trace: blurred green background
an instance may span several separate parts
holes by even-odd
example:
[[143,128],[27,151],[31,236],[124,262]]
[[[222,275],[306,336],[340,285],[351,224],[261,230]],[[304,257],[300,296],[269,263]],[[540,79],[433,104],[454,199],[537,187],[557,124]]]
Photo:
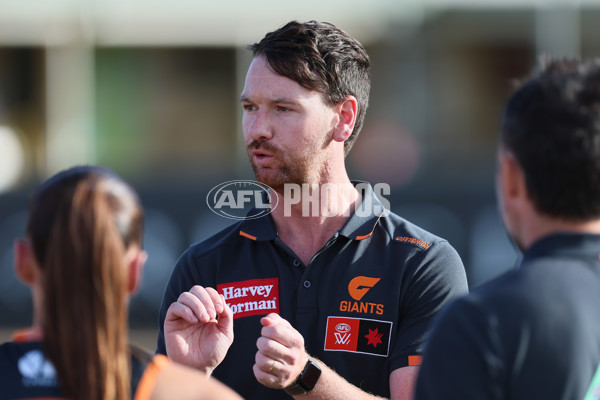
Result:
[[23,234],[28,196],[38,183],[59,170],[80,163],[99,163],[114,169],[139,191],[147,212],[146,247],[150,255],[140,293],[132,300],[131,325],[152,347],[156,328],[156,315],[162,292],[176,259],[184,249],[232,222],[210,212],[204,199],[211,188],[223,181],[252,178],[241,135],[239,97],[251,55],[245,47],[292,19],[330,21],[360,40],[371,54],[373,82],[370,105],[363,130],[347,161],[351,178],[391,184],[391,210],[449,240],[463,257],[471,286],[476,286],[513,266],[518,256],[508,241],[500,223],[494,197],[495,144],[502,106],[516,79],[524,76],[545,56],[595,57],[600,51],[600,3],[596,1],[427,0],[309,1],[304,2],[171,0],[42,0],[34,2],[0,0],[0,327],[7,331],[30,323],[31,300],[27,288],[17,281],[12,271],[12,241]]

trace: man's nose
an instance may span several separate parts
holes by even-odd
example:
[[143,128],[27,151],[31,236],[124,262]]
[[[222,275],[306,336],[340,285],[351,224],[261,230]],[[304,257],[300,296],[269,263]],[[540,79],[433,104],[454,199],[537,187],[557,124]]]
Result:
[[267,140],[272,138],[272,127],[269,122],[268,115],[260,109],[256,111],[244,116],[244,135],[246,144],[256,141]]

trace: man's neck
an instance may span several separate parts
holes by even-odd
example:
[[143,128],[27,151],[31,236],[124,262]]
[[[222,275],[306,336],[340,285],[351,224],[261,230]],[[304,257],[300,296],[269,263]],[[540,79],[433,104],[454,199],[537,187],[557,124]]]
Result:
[[600,234],[600,219],[596,219],[587,221],[573,221],[546,217],[538,215],[536,223],[528,224],[524,224],[525,232],[523,245],[525,249],[527,249],[536,242],[546,236],[557,233],[570,233],[593,234]]
[[345,223],[354,212],[355,204],[359,199],[359,194],[348,179],[338,184],[329,183],[322,184],[286,185],[283,193],[278,193],[280,200],[278,207],[273,211],[272,215],[279,238],[298,255],[306,266],[312,258]]

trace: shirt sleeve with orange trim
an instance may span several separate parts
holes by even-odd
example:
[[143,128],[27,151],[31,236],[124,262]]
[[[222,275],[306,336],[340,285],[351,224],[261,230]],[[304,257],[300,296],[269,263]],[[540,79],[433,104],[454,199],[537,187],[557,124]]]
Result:
[[134,400],[147,400],[151,397],[158,375],[164,367],[170,363],[169,359],[165,356],[161,354],[157,354],[147,366],[138,385],[135,395]]
[[409,355],[408,358],[408,366],[420,366],[422,362],[422,356],[418,355]]

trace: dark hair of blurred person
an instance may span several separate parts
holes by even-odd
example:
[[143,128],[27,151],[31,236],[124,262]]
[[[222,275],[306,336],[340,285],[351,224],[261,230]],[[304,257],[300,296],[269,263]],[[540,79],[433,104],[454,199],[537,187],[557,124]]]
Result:
[[583,60],[550,60],[523,82],[506,103],[501,130],[496,181],[499,209],[508,235],[523,253],[518,267],[475,289],[468,295],[449,304],[440,314],[427,344],[417,385],[416,399],[597,399],[600,392],[600,263],[600,60]]
[[[203,374],[169,362],[164,356],[151,357],[139,349],[128,346],[128,316],[127,307],[129,294],[136,290],[141,280],[141,270],[147,256],[142,249],[143,227],[143,209],[134,190],[109,169],[95,166],[81,166],[60,172],[39,186],[30,203],[30,213],[25,240],[18,240],[15,245],[15,260],[17,275],[32,288],[34,307],[33,328],[15,335],[15,341],[0,346],[0,365],[14,360],[18,365],[18,371],[8,371],[2,366],[1,390],[9,398],[65,397],[74,400],[124,400],[132,398],[132,391],[136,399],[185,398],[240,398],[217,381],[209,382]],[[42,374],[45,379],[30,378],[21,364],[40,349],[51,363]],[[11,373],[24,375],[21,379],[10,379]]]
[[600,217],[600,62],[579,63],[569,59],[548,64],[540,73],[523,82],[521,89],[510,98],[505,109],[500,139],[504,150],[512,153],[523,170],[528,193],[537,210],[551,217],[577,221],[584,221]]

